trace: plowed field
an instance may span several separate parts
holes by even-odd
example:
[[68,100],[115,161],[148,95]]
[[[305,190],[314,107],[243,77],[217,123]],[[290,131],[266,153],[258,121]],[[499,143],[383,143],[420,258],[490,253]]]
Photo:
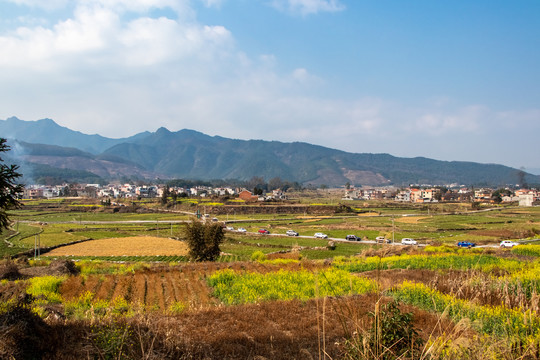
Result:
[[142,236],[140,237],[135,237],[113,238],[93,240],[61,247],[53,250],[47,253],[48,256],[136,256],[178,255],[187,255],[188,251],[187,245],[184,242],[167,238]]
[[206,282],[206,277],[218,270],[228,268],[238,271],[250,271],[264,273],[277,270],[281,268],[293,271],[303,269],[314,270],[326,267],[323,263],[305,262],[277,265],[254,263],[237,263],[213,263],[191,264],[173,267],[157,266],[147,270],[123,275],[100,275],[72,276],[62,284],[61,293],[64,299],[71,300],[78,298],[82,294],[90,290],[94,295],[94,299],[106,300],[110,301],[120,297],[133,304],[140,304],[145,307],[165,311],[176,302],[182,302],[190,309],[198,309],[211,307],[219,301],[211,296],[211,291]]

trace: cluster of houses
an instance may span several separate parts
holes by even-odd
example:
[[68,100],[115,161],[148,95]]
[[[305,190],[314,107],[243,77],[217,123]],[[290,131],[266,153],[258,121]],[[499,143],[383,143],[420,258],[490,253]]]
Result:
[[343,200],[358,200],[385,199],[403,202],[421,203],[444,202],[478,202],[482,203],[505,202],[519,202],[519,206],[531,206],[536,201],[540,201],[540,191],[536,189],[519,189],[515,190],[505,189],[504,194],[497,198],[494,189],[486,188],[473,189],[465,187],[461,187],[449,189],[440,187],[411,187],[406,189],[378,188],[361,189],[351,188],[345,189]]
[[104,186],[97,184],[65,184],[61,185],[50,186],[38,185],[27,185],[24,190],[23,199],[35,199],[71,196],[94,198],[151,198],[162,197],[164,192],[168,190],[169,194],[175,193],[178,195],[184,194],[188,197],[197,196],[203,197],[220,196],[237,196],[241,199],[248,201],[257,201],[282,200],[286,198],[285,194],[280,190],[274,190],[265,194],[259,195],[255,195],[251,192],[245,189],[226,187],[194,186],[189,188],[177,187],[171,187],[167,189],[166,186],[122,184],[116,185],[112,184]]
[[[260,194],[255,194],[243,188],[198,186],[188,188],[178,187],[171,187],[167,189],[166,186],[122,184],[102,186],[98,184],[66,184],[53,186],[27,185],[24,191],[23,198],[28,199],[74,196],[93,198],[149,198],[162,197],[165,191],[182,196],[193,197],[231,196],[247,201],[258,201],[283,200],[287,198],[286,194],[280,190],[274,190]],[[535,202],[540,201],[540,191],[535,189],[520,189],[514,190],[506,189],[496,195],[494,189],[486,188],[475,189],[464,187],[455,187],[449,189],[445,187],[411,187],[404,189],[399,189],[390,187],[376,188],[361,188],[347,187],[342,200],[363,200],[382,199],[416,203],[449,202],[478,202],[482,203],[505,202],[518,202],[522,206],[531,206]]]

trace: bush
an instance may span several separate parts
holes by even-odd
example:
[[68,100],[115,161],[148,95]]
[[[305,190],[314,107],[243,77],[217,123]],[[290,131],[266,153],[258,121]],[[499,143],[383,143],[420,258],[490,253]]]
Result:
[[0,280],[9,280],[11,281],[16,280],[21,278],[22,276],[19,271],[18,267],[11,259],[7,259],[1,262],[0,265]]
[[184,234],[189,250],[189,257],[195,261],[214,261],[219,257],[220,253],[219,245],[223,242],[224,236],[224,232],[222,226],[217,223],[203,223],[197,220],[195,220],[190,223],[187,223],[185,227]]
[[259,251],[255,251],[251,256],[251,260],[254,261],[263,261],[267,259],[267,257],[262,251],[258,250]]
[[413,324],[413,317],[412,313],[402,313],[397,303],[394,301],[381,306],[380,311],[374,311],[371,315],[375,319],[371,331],[370,341],[373,349],[379,348],[378,354],[385,354],[380,358],[387,359],[394,359],[409,356],[417,355],[421,350],[422,340]]

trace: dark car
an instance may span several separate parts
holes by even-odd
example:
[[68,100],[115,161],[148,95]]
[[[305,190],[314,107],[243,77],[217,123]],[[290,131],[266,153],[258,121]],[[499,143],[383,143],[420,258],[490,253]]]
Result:
[[259,228],[258,233],[263,234],[270,234],[270,232],[268,230],[264,229],[260,229]]
[[358,241],[361,239],[359,238],[355,235],[347,235],[346,238],[346,240],[353,241]]
[[457,245],[459,247],[469,248],[477,246],[476,245],[476,244],[471,242],[465,241],[460,241],[462,242],[458,242]]

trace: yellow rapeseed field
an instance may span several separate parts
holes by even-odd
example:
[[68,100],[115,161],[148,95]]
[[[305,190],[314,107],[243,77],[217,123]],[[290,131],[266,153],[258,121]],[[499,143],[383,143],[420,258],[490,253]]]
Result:
[[47,256],[120,256],[124,255],[129,256],[134,256],[138,255],[143,256],[170,255],[187,255],[188,251],[187,245],[184,242],[167,238],[144,236],[139,237],[133,237],[113,238],[93,240],[66,246],[55,249],[47,253]]

